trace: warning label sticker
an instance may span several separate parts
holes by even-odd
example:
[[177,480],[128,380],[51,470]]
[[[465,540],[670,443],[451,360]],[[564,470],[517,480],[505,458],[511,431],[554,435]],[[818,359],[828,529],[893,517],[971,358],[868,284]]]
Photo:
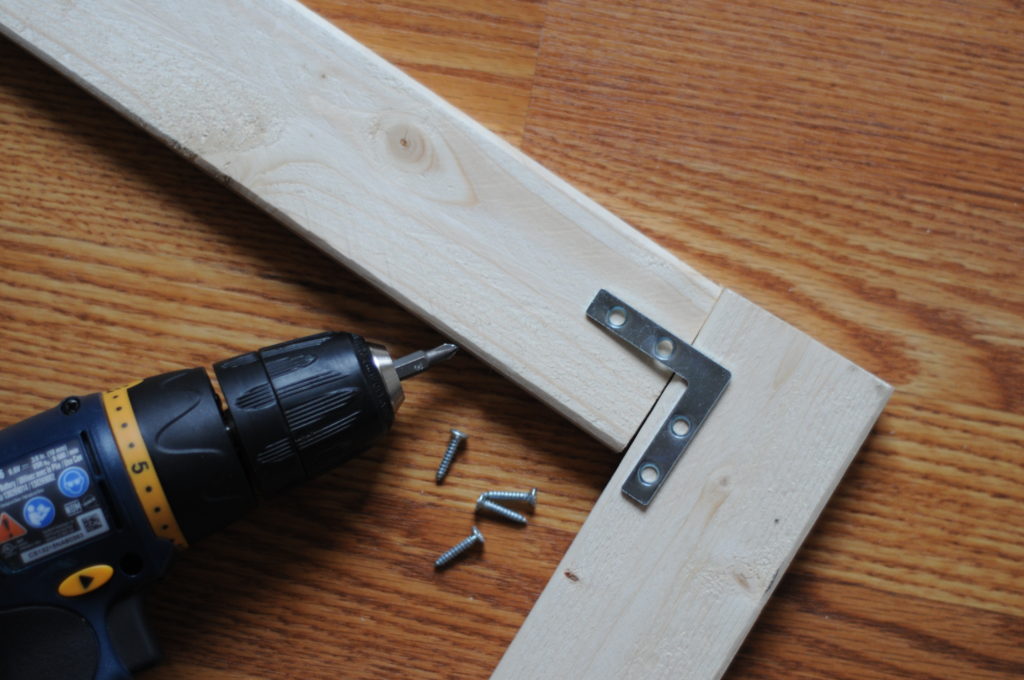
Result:
[[93,480],[81,440],[74,439],[30,454],[0,467],[0,562],[11,569],[16,569],[110,531],[108,509]]
[[8,541],[25,535],[28,531],[7,513],[3,513],[0,517],[0,543],[4,543]]

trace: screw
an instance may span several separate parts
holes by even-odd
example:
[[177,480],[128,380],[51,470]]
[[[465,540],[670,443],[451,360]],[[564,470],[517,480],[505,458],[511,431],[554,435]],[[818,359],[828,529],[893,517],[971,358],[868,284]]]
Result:
[[460,542],[437,558],[435,562],[435,569],[442,569],[473,546],[478,544],[482,547],[484,543],[484,537],[475,525],[474,525],[470,536]]
[[444,455],[439,465],[436,475],[436,483],[441,484],[444,480],[447,474],[457,452],[463,441],[467,439],[468,435],[454,428],[450,430],[451,437]]
[[68,415],[72,415],[78,412],[81,406],[80,400],[76,397],[68,397],[60,404],[60,408],[63,414]]
[[525,525],[528,521],[524,515],[489,500],[482,494],[478,499],[476,505],[476,511],[485,510],[509,520],[515,523]]
[[487,491],[482,494],[482,497],[490,501],[500,501],[518,503],[525,503],[532,509],[536,507],[537,499],[537,489],[533,488],[527,492],[503,491]]

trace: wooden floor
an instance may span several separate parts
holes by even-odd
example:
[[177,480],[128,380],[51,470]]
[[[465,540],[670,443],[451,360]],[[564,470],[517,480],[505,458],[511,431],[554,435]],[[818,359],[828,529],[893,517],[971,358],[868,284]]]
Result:
[[[1024,674],[1024,100],[1024,8],[1018,0],[958,2],[675,2],[612,0],[319,0],[311,6],[702,271],[794,324],[896,386],[889,406],[729,671],[729,678],[1014,678]],[[408,399],[389,440],[349,466],[269,503],[232,529],[187,551],[150,599],[150,611],[168,663],[143,677],[155,679],[487,678],[617,464],[611,453],[470,356],[463,355],[408,385]],[[326,328],[352,330],[404,352],[440,342],[435,332],[13,45],[0,42],[0,427],[61,400],[174,368],[210,363],[246,350]],[[540,506],[529,528],[481,520],[487,551],[437,575],[432,558],[468,532],[473,498],[486,487],[540,488]],[[443,487],[433,484],[434,467],[453,425],[471,433],[468,447]]]

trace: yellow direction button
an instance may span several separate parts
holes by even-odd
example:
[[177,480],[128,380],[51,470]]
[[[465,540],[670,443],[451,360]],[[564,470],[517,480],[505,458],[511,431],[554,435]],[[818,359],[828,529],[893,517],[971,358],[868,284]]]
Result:
[[58,588],[58,593],[65,597],[77,597],[95,591],[104,585],[112,578],[114,571],[111,566],[99,564],[84,568],[72,574],[63,580]]

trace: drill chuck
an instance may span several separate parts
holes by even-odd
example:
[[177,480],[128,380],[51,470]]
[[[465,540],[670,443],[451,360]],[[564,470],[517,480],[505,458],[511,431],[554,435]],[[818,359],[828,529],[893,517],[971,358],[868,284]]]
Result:
[[[330,470],[369,447],[389,430],[404,396],[395,364],[385,349],[353,334],[327,332],[271,346],[217,363],[213,368],[223,397],[223,411],[205,370],[194,369],[153,377],[129,389],[128,393],[143,437],[185,540],[191,543],[221,528],[248,510],[259,497],[271,497],[292,486]],[[451,345],[435,350],[435,363],[455,352]]]

